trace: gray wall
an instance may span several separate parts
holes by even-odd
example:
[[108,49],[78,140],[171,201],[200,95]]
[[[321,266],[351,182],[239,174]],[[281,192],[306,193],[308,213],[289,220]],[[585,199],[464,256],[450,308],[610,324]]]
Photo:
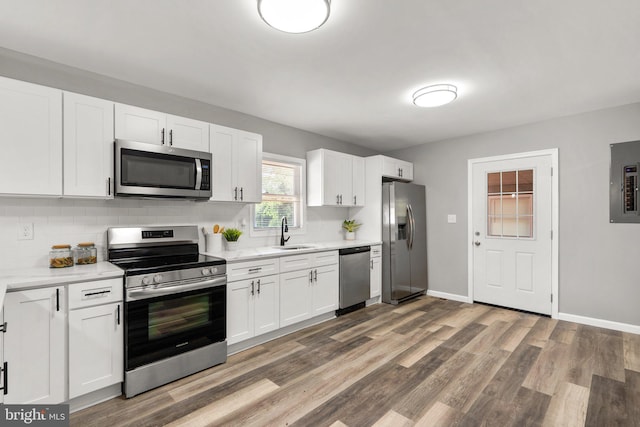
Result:
[[377,152],[364,147],[326,137],[216,106],[132,84],[75,68],[5,49],[0,47],[0,75],[7,77],[30,82],[146,108],[258,133],[263,136],[263,151],[303,158],[307,151],[319,148],[325,148],[362,156],[377,154]]
[[[467,159],[552,148],[559,148],[559,196],[560,200],[559,247],[559,312],[631,324],[640,326],[640,224],[609,224],[609,144],[640,139],[640,103],[624,106],[451,140],[442,141],[386,154],[414,162],[415,182],[427,185],[429,287],[433,290],[466,296],[468,292],[467,235]],[[457,224],[447,224],[447,214],[457,214]]]

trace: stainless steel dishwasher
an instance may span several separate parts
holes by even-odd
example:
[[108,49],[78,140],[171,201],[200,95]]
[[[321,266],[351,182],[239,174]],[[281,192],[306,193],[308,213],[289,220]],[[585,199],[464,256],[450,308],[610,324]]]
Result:
[[336,312],[337,316],[347,313],[365,306],[365,301],[370,297],[370,246],[362,246],[339,250],[339,268],[340,272],[339,287],[339,308]]

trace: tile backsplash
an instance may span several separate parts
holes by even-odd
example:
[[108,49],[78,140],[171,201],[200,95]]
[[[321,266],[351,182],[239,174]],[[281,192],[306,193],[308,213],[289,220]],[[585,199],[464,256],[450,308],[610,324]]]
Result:
[[[27,198],[0,197],[0,269],[48,266],[48,253],[53,244],[69,244],[73,246],[80,242],[94,241],[98,249],[98,261],[106,260],[106,231],[108,227],[123,226],[168,225],[196,225],[210,229],[215,224],[242,229],[244,233],[240,240],[240,248],[276,245],[279,240],[277,236],[251,237],[249,230],[251,210],[249,205],[230,203],[196,202],[165,200],[116,199],[110,200]],[[341,222],[349,214],[345,208],[307,208],[306,233],[294,234],[291,241],[296,243],[332,241],[342,239]],[[32,240],[18,240],[20,224],[33,224],[34,235]],[[200,233],[200,249],[204,252],[204,237]]]

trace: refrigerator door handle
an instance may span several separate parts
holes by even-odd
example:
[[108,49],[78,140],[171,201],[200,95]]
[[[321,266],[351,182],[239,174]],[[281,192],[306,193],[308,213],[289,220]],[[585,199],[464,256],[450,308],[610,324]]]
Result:
[[409,237],[408,241],[409,245],[409,249],[412,249],[415,236],[415,221],[411,204],[408,204],[407,207],[408,221],[410,225]]

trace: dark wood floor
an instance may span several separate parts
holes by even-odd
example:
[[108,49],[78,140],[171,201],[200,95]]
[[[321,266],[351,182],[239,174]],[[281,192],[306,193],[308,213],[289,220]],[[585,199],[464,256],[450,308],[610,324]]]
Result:
[[298,426],[534,426],[640,426],[640,336],[582,325],[478,304],[471,305],[428,297],[398,306],[378,304],[287,336],[230,357],[227,363],[127,400],[118,398],[71,415],[71,426],[157,426],[161,425]]

